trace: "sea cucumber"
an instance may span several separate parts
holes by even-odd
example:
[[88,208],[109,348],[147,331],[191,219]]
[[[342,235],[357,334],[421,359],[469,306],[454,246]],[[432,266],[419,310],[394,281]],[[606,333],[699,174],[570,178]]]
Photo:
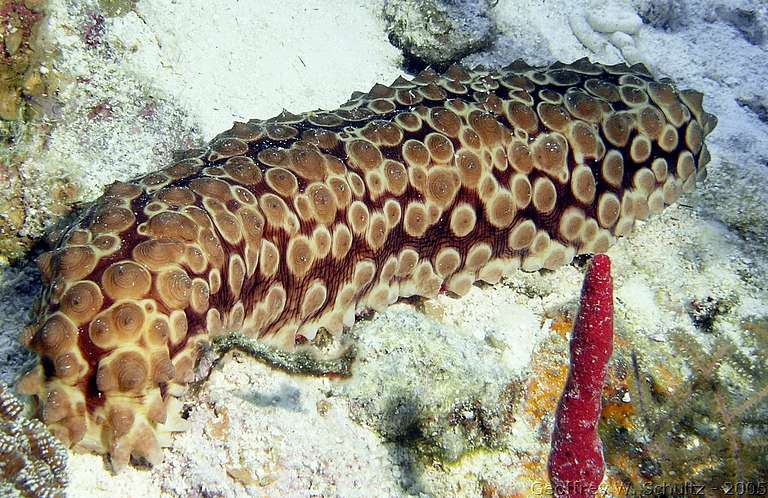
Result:
[[659,212],[702,179],[710,157],[702,139],[713,130],[717,120],[702,109],[702,93],[677,90],[671,80],[656,81],[643,65],[596,65],[585,59],[536,68],[519,61],[499,71],[453,66],[441,75],[428,69],[410,80],[399,77],[389,86],[378,84],[333,111],[317,111],[238,123],[202,148],[186,151],[169,167],[127,182],[115,182],[67,229],[54,250],[40,256],[39,265],[46,281],[38,321],[23,332],[22,343],[40,355],[40,363],[18,383],[19,391],[38,397],[42,419],[63,442],[78,449],[109,453],[115,468],[124,467],[133,455],[157,464],[170,431],[180,429],[179,398],[192,378],[200,347],[212,337],[237,331],[284,350],[307,349],[332,356],[340,351],[318,347],[319,338],[338,345],[359,310],[382,310],[402,296],[434,296],[442,291],[464,296],[476,280],[494,283],[519,268],[531,271],[568,264],[577,253],[604,253],[616,238],[629,232],[637,220]]

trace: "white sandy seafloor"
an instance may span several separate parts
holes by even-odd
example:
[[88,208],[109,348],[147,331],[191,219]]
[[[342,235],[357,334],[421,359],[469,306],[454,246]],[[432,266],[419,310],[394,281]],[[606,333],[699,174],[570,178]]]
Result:
[[[192,429],[175,438],[163,464],[153,469],[132,467],[115,476],[102,456],[72,454],[70,497],[238,496],[307,497],[480,496],[480,482],[490,483],[509,494],[532,495],[520,462],[546,457],[548,441],[523,416],[513,420],[495,441],[479,450],[467,433],[502,398],[507,387],[526,380],[535,350],[550,333],[550,317],[575,308],[583,272],[574,265],[551,272],[517,274],[495,286],[476,287],[462,301],[444,297],[418,305],[403,303],[356,325],[358,356],[350,380],[297,376],[278,371],[237,352],[218,365],[208,381],[186,399]],[[61,52],[54,69],[72,78],[57,112],[64,125],[56,127],[45,153],[27,165],[28,175],[70,175],[77,180],[84,202],[97,197],[105,184],[156,169],[167,161],[171,150],[208,140],[237,120],[271,117],[285,108],[294,112],[337,106],[355,92],[400,75],[401,53],[389,43],[379,1],[267,0],[243,3],[229,0],[139,1],[130,13],[106,19],[102,45],[92,49],[83,44],[82,25],[98,3],[51,1],[50,36]],[[757,116],[760,101],[766,114],[767,43],[755,44],[717,9],[735,4],[726,0],[657,1],[658,10],[677,17],[670,30],[633,23],[634,13],[649,1],[502,0],[491,10],[501,34],[488,53],[470,55],[468,63],[505,64],[521,56],[536,65],[588,56],[597,62],[644,61],[656,75],[673,77],[682,88],[691,87],[705,92],[705,108],[719,117],[719,125],[708,141],[713,158],[706,183],[658,217],[639,223],[633,234],[612,248],[618,330],[641,334],[662,345],[671,329],[687,331],[705,346],[708,338],[698,334],[686,309],[693,299],[726,299],[737,303],[717,330],[740,345],[739,321],[768,314],[766,258],[768,125]],[[0,270],[0,380],[11,382],[29,359],[15,339],[26,321],[36,289],[36,270],[26,266]],[[440,453],[431,462],[407,443],[415,421],[422,438]],[[418,418],[423,412],[455,416],[466,433]],[[624,35],[580,31],[592,21],[633,31]],[[566,363],[564,341],[555,364]]]

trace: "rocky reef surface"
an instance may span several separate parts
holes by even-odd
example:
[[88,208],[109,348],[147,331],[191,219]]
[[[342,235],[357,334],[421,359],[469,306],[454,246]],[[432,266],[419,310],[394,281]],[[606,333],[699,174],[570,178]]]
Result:
[[[172,150],[201,144],[235,121],[315,108],[334,108],[353,92],[396,77],[402,69],[446,62],[416,44],[432,47],[442,31],[466,30],[477,43],[454,49],[465,64],[503,65],[521,57],[536,65],[588,56],[601,63],[644,62],[654,73],[705,93],[707,110],[719,116],[719,125],[708,141],[713,158],[707,180],[675,206],[638,227],[611,250],[616,298],[616,346],[609,370],[600,430],[606,453],[605,493],[620,497],[630,489],[688,481],[717,486],[766,474],[767,463],[758,443],[766,438],[768,369],[759,359],[768,346],[767,269],[768,197],[764,184],[768,150],[766,111],[766,11],[748,1],[703,0],[629,1],[500,0],[496,2],[347,2],[344,10],[328,7],[326,1],[262,1],[258,9],[222,0],[181,2],[52,0],[41,6],[28,1],[2,2],[14,36],[4,38],[4,63],[16,77],[3,83],[16,97],[4,97],[3,134],[0,162],[0,252],[0,380],[11,384],[31,360],[17,340],[33,306],[39,277],[32,261],[56,221],[99,195],[104,185],[150,171],[170,160]],[[494,286],[475,286],[466,298],[403,302],[356,324],[357,349],[350,376],[287,374],[236,350],[226,354],[184,399],[190,429],[174,439],[163,464],[153,468],[137,466],[114,476],[102,456],[76,453],[70,456],[69,496],[114,496],[114,489],[130,490],[131,496],[520,496],[547,489],[546,459],[555,407],[567,374],[567,345],[584,268],[575,263],[552,272],[520,273]],[[391,44],[409,18],[409,46]],[[401,8],[397,21],[386,9]]]

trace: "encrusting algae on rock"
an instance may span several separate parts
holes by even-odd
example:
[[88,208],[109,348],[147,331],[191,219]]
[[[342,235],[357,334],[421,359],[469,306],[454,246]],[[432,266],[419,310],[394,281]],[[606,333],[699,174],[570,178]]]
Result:
[[0,0],[0,189],[3,193],[0,197],[0,266],[16,260],[26,252],[32,244],[32,238],[18,234],[24,227],[28,215],[24,200],[24,185],[23,162],[38,147],[30,137],[29,131],[39,114],[36,101],[48,99],[58,91],[59,79],[50,69],[51,51],[44,36],[47,2],[43,0]]
[[302,350],[332,358],[346,351],[345,328],[353,325],[357,311],[382,310],[403,296],[435,297],[441,290],[464,296],[476,280],[494,283],[515,270],[551,269],[569,263],[576,254],[605,252],[617,237],[627,234],[636,221],[661,211],[702,178],[710,158],[703,141],[717,120],[703,110],[701,93],[677,90],[670,80],[655,81],[643,65],[602,66],[584,60],[537,69],[519,61],[497,72],[453,66],[441,75],[427,69],[410,81],[400,77],[389,86],[378,84],[333,111],[319,111],[236,124],[204,148],[186,151],[173,165],[129,182],[116,182],[65,232],[54,251],[44,254],[39,261],[46,282],[39,320],[24,332],[22,342],[40,355],[40,364],[18,383],[21,392],[37,395],[43,420],[61,440],[77,449],[109,453],[117,470],[135,456],[157,464],[170,431],[183,429],[178,400],[191,380],[201,347],[215,337],[237,332],[283,351]]

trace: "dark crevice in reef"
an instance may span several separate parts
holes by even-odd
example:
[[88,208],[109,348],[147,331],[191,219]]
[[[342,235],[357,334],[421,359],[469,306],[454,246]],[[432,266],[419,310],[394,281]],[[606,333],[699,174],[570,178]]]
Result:
[[768,124],[768,97],[757,95],[747,96],[737,98],[737,103],[742,107],[752,112],[762,122]]
[[424,464],[420,455],[424,453],[420,450],[426,443],[426,438],[420,423],[423,417],[422,410],[417,400],[411,395],[403,395],[390,400],[385,410],[385,417],[381,420],[380,433],[390,442],[387,446],[392,461],[396,462],[401,472],[399,483],[402,490],[409,494],[415,494],[423,489]]

